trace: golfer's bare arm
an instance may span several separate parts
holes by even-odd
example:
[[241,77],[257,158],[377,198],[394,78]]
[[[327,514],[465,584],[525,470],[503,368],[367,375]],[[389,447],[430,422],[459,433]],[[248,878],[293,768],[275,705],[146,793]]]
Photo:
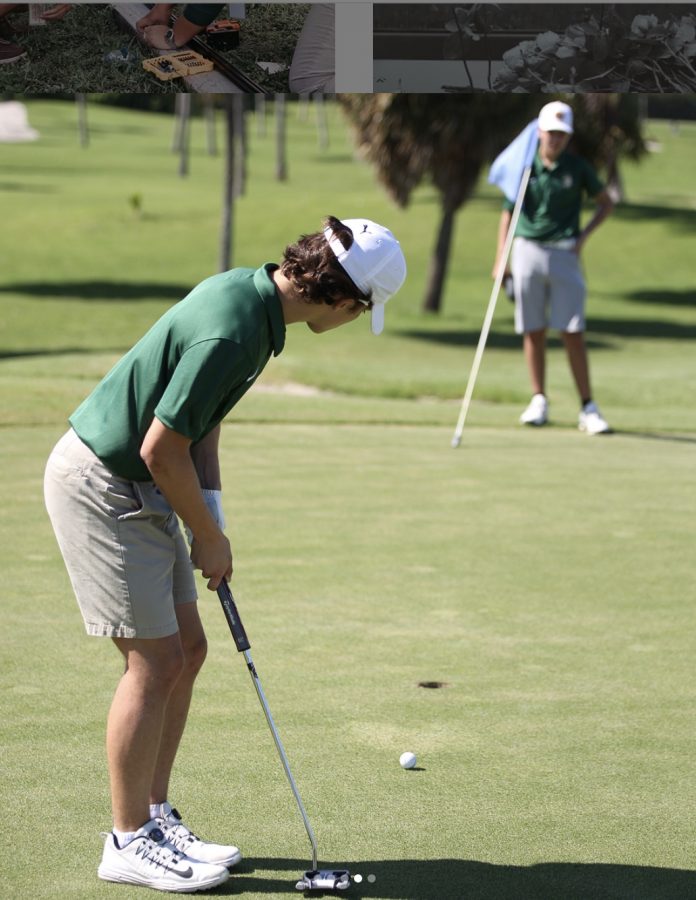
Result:
[[221,490],[221,481],[218,452],[220,433],[220,424],[201,440],[190,446],[190,453],[202,488],[214,490]]
[[[498,266],[501,259],[512,217],[512,213],[508,210],[504,209],[501,214],[498,231],[497,247],[495,261],[492,272],[492,277],[495,279],[497,275]],[[509,274],[509,262],[506,268],[506,274]]]
[[614,208],[614,204],[606,189],[595,196],[594,200],[596,205],[595,213],[580,234],[576,248],[576,253],[582,247],[591,233],[610,215]]
[[186,522],[193,534],[191,558],[195,566],[201,569],[204,577],[209,579],[208,588],[214,591],[223,577],[230,578],[232,573],[232,557],[229,542],[217,525],[206,505],[201,490],[198,474],[191,455],[191,443],[190,439],[168,428],[155,417],[141,445],[140,454],[154,480],[178,515]]

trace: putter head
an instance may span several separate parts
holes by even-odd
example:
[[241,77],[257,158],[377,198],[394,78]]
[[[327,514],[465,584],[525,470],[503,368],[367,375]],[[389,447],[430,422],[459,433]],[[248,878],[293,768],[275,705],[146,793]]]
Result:
[[346,890],[350,885],[350,874],[348,870],[315,870],[307,870],[296,884],[297,891],[316,890]]

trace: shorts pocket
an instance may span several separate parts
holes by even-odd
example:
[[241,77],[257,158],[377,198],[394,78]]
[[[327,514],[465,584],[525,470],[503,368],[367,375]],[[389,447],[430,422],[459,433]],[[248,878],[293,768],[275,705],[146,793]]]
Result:
[[103,498],[110,515],[120,521],[143,515],[143,502],[137,491],[135,483],[111,475],[106,481],[104,487]]

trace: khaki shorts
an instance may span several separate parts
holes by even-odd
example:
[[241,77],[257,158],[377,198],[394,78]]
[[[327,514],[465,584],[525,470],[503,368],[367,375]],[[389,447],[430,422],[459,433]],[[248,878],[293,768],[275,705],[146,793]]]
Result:
[[153,482],[130,482],[111,473],[71,429],[60,440],[50,455],[46,468],[44,487],[46,505],[88,633],[92,635],[128,638],[161,638],[178,632],[175,605],[196,601],[197,595],[189,552],[175,513]]
[[581,332],[585,330],[585,307],[586,287],[578,255],[571,249],[564,249],[517,237],[513,243],[511,262],[515,300],[515,331],[520,334],[543,329],[547,327],[564,332]]

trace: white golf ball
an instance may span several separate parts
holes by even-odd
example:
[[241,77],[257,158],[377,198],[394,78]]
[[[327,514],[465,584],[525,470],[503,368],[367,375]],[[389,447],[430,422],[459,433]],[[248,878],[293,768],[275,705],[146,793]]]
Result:
[[407,769],[411,769],[416,766],[417,758],[415,754],[411,752],[405,752],[400,755],[399,761],[402,768]]

